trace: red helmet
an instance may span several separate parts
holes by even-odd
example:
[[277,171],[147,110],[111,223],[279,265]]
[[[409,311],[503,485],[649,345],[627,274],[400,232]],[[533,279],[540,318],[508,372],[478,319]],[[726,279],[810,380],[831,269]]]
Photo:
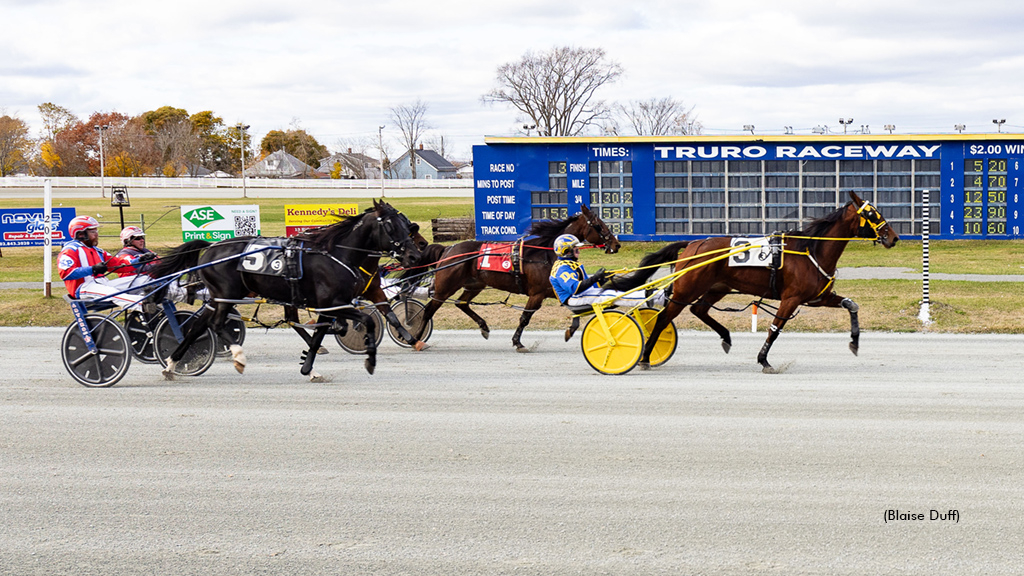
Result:
[[98,229],[99,224],[95,218],[87,215],[74,217],[68,224],[68,230],[69,236],[73,239],[77,238],[78,233],[90,229]]
[[126,245],[136,238],[145,237],[145,233],[140,227],[134,226],[127,226],[121,231],[120,236],[122,242]]

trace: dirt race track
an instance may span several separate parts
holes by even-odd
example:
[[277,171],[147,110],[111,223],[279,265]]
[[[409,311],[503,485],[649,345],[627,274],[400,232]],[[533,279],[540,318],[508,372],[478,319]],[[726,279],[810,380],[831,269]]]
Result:
[[133,364],[127,377],[111,389],[85,389],[66,375],[58,353],[62,329],[0,329],[0,574],[546,574],[1019,574],[1024,562],[1024,337],[864,333],[859,358],[849,352],[842,334],[782,334],[771,354],[777,367],[792,362],[782,375],[762,375],[754,361],[764,334],[736,334],[732,353],[726,356],[711,333],[684,332],[675,358],[659,369],[616,377],[598,375],[583,361],[578,338],[566,344],[557,332],[527,332],[528,355],[512,352],[509,333],[436,332],[426,353],[402,351],[385,338],[376,375],[365,374],[358,359],[333,344],[316,366],[331,382],[310,384],[298,374],[299,339],[289,332],[250,331],[245,345],[251,364],[243,377],[221,360],[202,377],[166,383],[155,365]]

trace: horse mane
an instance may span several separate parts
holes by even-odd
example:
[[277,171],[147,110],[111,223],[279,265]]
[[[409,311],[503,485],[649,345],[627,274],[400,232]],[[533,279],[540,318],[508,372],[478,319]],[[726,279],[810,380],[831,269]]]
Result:
[[808,238],[797,238],[795,248],[797,250],[816,248],[822,241],[811,239],[823,237],[832,226],[842,218],[845,211],[853,202],[848,202],[841,207],[833,212],[822,217],[814,220],[805,229],[794,232],[792,231],[786,233],[807,237]]
[[555,239],[560,235],[563,234],[572,221],[579,217],[579,215],[576,215],[560,220],[542,220],[534,222],[528,231],[528,235],[537,237],[530,242],[532,244],[553,244]]
[[321,250],[328,250],[333,247],[350,234],[355,227],[366,213],[354,216],[337,216],[340,221],[302,232],[296,236],[298,239],[312,243],[317,248]]

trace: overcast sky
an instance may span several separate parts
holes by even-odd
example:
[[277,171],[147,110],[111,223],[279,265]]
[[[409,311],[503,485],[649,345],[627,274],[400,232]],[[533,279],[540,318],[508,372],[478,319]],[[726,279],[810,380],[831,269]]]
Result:
[[37,106],[45,101],[62,105],[84,119],[97,110],[135,115],[169,104],[192,113],[211,109],[227,123],[247,122],[257,139],[272,129],[303,128],[335,152],[346,142],[376,138],[379,124],[392,142],[397,135],[388,119],[389,108],[421,99],[428,105],[427,123],[454,144],[455,158],[469,158],[471,145],[483,143],[484,136],[513,134],[522,123],[512,108],[482,103],[480,97],[495,86],[496,67],[520,59],[528,50],[545,51],[555,46],[600,47],[626,71],[621,80],[599,92],[604,100],[621,101],[670,96],[692,107],[708,134],[739,134],[747,123],[760,133],[779,134],[789,125],[799,134],[821,125],[840,132],[839,117],[854,118],[852,128],[868,125],[874,134],[890,123],[903,133],[950,132],[957,123],[974,132],[994,132],[993,118],[1006,118],[1004,132],[1024,129],[1024,1],[879,0],[713,0],[587,0],[423,0],[321,1],[299,0],[223,0],[151,2],[147,0],[0,0],[0,109],[41,129]]

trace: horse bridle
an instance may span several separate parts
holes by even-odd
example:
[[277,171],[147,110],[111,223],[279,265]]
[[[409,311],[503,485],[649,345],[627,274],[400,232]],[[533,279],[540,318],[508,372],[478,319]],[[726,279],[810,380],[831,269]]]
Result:
[[607,247],[614,238],[614,236],[609,229],[607,236],[601,226],[598,226],[591,217],[581,212],[580,216],[584,217],[585,221],[591,228],[597,232],[600,238]]
[[863,205],[856,211],[860,218],[858,228],[860,231],[869,225],[875,235],[875,240],[880,242],[881,238],[880,230],[889,226],[887,222],[876,209],[869,202],[864,201]]
[[413,242],[411,232],[403,239],[399,240],[395,238],[396,228],[394,222],[392,222],[392,217],[402,215],[398,212],[394,212],[386,215],[377,217],[378,227],[378,233],[382,236],[377,239],[382,250],[389,250],[393,258],[397,258],[407,250],[407,244]]

